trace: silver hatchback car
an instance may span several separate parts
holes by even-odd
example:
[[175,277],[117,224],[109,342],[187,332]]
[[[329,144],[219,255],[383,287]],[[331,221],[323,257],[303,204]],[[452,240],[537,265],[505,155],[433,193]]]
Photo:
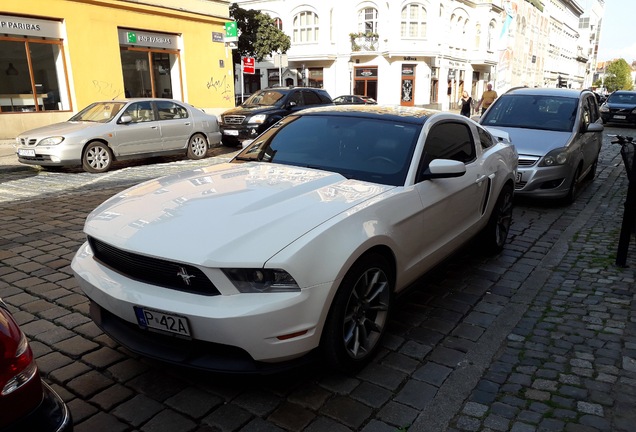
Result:
[[192,159],[200,159],[206,156],[208,148],[221,143],[221,135],[216,116],[210,115],[190,105],[170,99],[152,98],[112,100],[93,103],[67,121],[26,131],[17,137],[17,156],[20,163],[50,167],[73,165],[81,165],[85,171],[95,173],[106,172],[115,160],[139,158],[183,153]]
[[579,185],[584,179],[594,179],[601,145],[603,127],[596,98],[591,91],[556,88],[516,88],[505,93],[497,99],[479,121],[482,125],[495,127],[508,133],[519,155],[519,159],[515,190],[515,195],[542,198],[559,198],[571,203],[576,197]]

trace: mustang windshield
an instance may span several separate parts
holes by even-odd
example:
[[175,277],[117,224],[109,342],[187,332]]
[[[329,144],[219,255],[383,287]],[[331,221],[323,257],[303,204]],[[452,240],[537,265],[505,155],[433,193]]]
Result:
[[69,119],[69,121],[82,121],[106,123],[112,120],[121,110],[126,104],[121,102],[101,102],[92,104],[74,116]]
[[257,140],[236,156],[235,161],[255,161],[270,162],[318,169],[339,173],[348,178],[390,185],[403,185],[409,168],[421,125],[363,117],[330,115],[319,115],[288,116],[265,133]]

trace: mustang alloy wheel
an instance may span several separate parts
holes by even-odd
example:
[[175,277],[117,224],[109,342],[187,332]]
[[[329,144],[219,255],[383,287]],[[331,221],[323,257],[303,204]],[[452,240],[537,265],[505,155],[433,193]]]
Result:
[[360,259],[346,275],[334,299],[325,327],[323,335],[323,349],[328,361],[333,367],[346,371],[353,371],[358,369],[371,359],[373,355],[378,349],[389,318],[394,286],[391,267],[383,256],[376,254],[370,254]]
[[482,233],[483,246],[487,253],[495,254],[501,251],[505,244],[510,228],[512,220],[513,198],[513,188],[509,185],[505,185],[502,189],[493,209],[492,213],[488,222]]

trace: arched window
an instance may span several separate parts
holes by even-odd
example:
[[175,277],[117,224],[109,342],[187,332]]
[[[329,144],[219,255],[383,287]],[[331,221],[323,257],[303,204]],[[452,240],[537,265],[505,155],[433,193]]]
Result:
[[481,26],[478,22],[475,27],[475,36],[474,40],[475,44],[475,49],[480,49],[481,41]]
[[401,14],[401,36],[404,38],[422,38],[426,37],[426,17],[427,19],[426,9],[422,5],[415,3],[410,3],[403,8]]
[[378,13],[377,9],[370,7],[361,9],[358,13],[358,31],[361,33],[378,33]]
[[488,33],[487,48],[488,51],[492,51],[494,50],[494,46],[495,28],[496,25],[494,20],[492,20],[489,25]]
[[283,26],[282,19],[278,17],[277,17],[275,18],[274,19],[274,24],[277,29],[282,31],[283,30]]
[[319,37],[319,19],[318,15],[311,11],[303,11],[294,16],[293,21],[293,42],[298,43],[317,42]]

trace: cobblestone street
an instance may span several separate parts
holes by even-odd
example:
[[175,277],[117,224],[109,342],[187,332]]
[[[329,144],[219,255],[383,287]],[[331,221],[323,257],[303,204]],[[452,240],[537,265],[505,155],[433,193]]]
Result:
[[[140,181],[189,168],[221,162],[229,156],[227,150],[212,151],[211,157],[202,161],[172,160],[118,167],[109,173],[94,175],[72,170],[55,172],[20,166],[9,156],[0,157],[0,293],[31,341],[44,379],[68,402],[78,432],[302,431],[426,431],[514,431],[625,432],[634,430],[636,413],[636,243],[632,236],[626,269],[614,265],[627,185],[619,151],[605,136],[596,179],[583,187],[576,203],[569,205],[516,199],[512,231],[503,253],[492,258],[481,255],[478,243],[470,245],[426,277],[397,304],[382,351],[372,363],[355,376],[343,376],[316,365],[272,376],[228,376],[181,369],[140,358],[116,344],[89,319],[87,299],[79,289],[70,271],[70,261],[84,239],[82,229],[85,216],[105,199]],[[633,129],[606,128],[605,133],[631,134]],[[227,225],[207,229],[241,229],[228,220]]]

